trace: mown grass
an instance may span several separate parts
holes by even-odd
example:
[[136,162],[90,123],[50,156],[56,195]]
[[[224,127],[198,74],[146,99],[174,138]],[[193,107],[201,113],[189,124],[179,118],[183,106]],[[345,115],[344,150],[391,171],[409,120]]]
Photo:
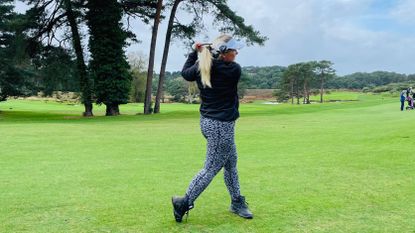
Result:
[[[356,101],[361,94],[359,92],[341,91],[333,90],[329,90],[329,94],[324,94],[323,97],[323,101]],[[310,100],[313,101],[320,101],[320,94],[314,96],[310,96]]]
[[142,111],[142,104],[129,104],[121,107],[122,117],[103,117],[104,108],[96,106],[94,111],[97,116],[89,119],[79,117],[82,107],[49,102],[16,100],[0,103],[0,232],[415,232],[415,156],[412,152],[414,111],[399,112],[399,101],[392,98],[354,93],[356,101],[306,105],[266,105],[258,103],[241,105],[241,116],[236,125],[236,142],[238,147],[241,188],[256,217],[250,221],[239,218],[228,212],[229,198],[223,182],[223,175],[219,174],[197,201],[187,222],[177,225],[173,219],[170,198],[173,194],[183,194],[189,182],[202,166],[206,145],[199,128],[198,105],[168,104],[162,106],[162,114],[146,116],[137,113]]

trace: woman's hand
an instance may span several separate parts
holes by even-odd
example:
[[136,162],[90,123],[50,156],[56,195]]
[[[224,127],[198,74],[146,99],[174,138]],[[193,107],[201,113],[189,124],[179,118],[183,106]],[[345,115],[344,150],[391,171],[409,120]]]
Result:
[[203,47],[211,46],[213,44],[211,43],[205,43],[197,42],[192,46],[193,50],[200,52],[203,50]]
[[199,42],[197,42],[192,46],[193,50],[200,52],[201,52],[203,48],[203,44]]

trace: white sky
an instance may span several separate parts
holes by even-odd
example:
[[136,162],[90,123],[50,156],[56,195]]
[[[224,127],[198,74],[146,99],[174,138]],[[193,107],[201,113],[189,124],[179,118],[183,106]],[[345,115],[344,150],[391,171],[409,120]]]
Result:
[[[410,74],[415,73],[414,63],[415,59],[415,15],[415,0],[271,0],[228,0],[229,6],[245,19],[246,23],[252,25],[269,39],[263,47],[256,46],[247,47],[240,51],[237,60],[242,66],[252,65],[257,66],[286,65],[304,61],[325,59],[333,61],[338,74],[343,75],[359,71],[368,72],[379,70],[392,71]],[[143,43],[134,44],[127,48],[127,53],[138,52],[145,54],[149,53],[151,34],[151,27],[135,20],[132,24],[132,30]],[[180,70],[185,60],[186,49],[180,41],[174,41],[171,47],[168,63],[167,70],[172,71]],[[158,74],[163,49],[167,22],[167,18],[162,22],[159,32],[157,47],[155,70]],[[206,37],[213,39],[220,34],[211,27],[204,35],[200,35],[198,39],[204,41]],[[181,11],[177,17],[185,21],[191,17]],[[210,25],[212,20],[206,19],[206,24]],[[18,9],[23,7],[18,5]]]

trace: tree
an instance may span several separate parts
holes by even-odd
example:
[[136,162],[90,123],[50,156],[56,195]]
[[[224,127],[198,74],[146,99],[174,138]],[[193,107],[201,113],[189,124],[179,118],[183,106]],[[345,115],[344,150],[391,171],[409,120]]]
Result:
[[302,96],[300,92],[300,87],[303,81],[302,68],[303,63],[299,63],[288,66],[288,68],[284,73],[284,77],[287,77],[290,81],[290,86],[292,102],[293,104],[294,96],[295,95],[297,100],[297,104],[301,104],[299,100]]
[[323,60],[322,61],[316,62],[314,65],[316,74],[320,81],[320,103],[323,103],[324,85],[327,80],[335,76],[335,71],[333,67],[332,69],[333,64],[331,61]]
[[306,104],[310,104],[310,92],[311,82],[315,80],[313,80],[315,76],[313,70],[314,72],[314,62],[308,62],[304,63],[300,63],[300,67],[299,70],[301,79],[303,83],[303,92],[304,90],[303,99],[304,97],[303,103]]
[[26,40],[21,25],[22,16],[14,12],[13,0],[3,0],[0,4],[0,101],[5,101],[10,96],[16,96],[24,94],[25,84],[24,77],[26,72],[25,68],[26,66],[22,58],[22,51],[24,53]]
[[79,81],[77,75],[76,68],[76,64],[73,59],[72,55],[68,50],[61,47],[49,46],[45,46],[39,53],[37,57],[33,60],[37,73],[35,76],[38,81],[39,81],[36,86],[37,90],[43,91],[44,96],[51,96],[55,90],[65,91],[74,91],[79,92]]
[[159,113],[160,111],[160,100],[162,96],[163,92],[163,87],[164,83],[166,66],[168,57],[168,53],[170,48],[170,42],[172,34],[173,26],[176,13],[177,9],[179,5],[183,0],[174,0],[172,8],[170,14],[170,16],[167,29],[165,43],[163,53],[162,61],[160,70],[158,87],[156,96],[155,101],[154,113]]
[[131,69],[132,78],[133,78],[132,82],[130,98],[132,102],[144,102],[145,99],[146,81],[147,74],[145,70],[147,66],[147,59],[144,55],[137,53],[131,53],[128,55],[128,59]]
[[293,88],[297,85],[298,81],[298,66],[296,65],[290,65],[288,67],[283,74],[282,78],[279,85],[281,89],[277,92],[275,93],[278,101],[284,101],[288,99],[291,99],[291,104],[294,104],[294,96],[298,96],[298,93],[295,93],[295,88]]
[[302,86],[302,95],[304,104],[310,104],[310,95],[312,91],[314,93],[319,82],[319,85],[321,101],[322,102],[325,81],[334,76],[335,70],[331,67],[333,63],[329,61],[324,60],[322,61],[314,61],[304,62],[293,64],[288,66],[288,68],[284,71],[283,76],[280,82],[280,86],[282,90],[278,92],[278,97],[280,98],[284,96],[284,93],[290,93],[289,98],[291,99],[291,103],[294,103],[294,96],[298,97],[297,98],[297,104],[299,104],[299,99],[301,94],[299,92],[300,86]]
[[[83,112],[83,116],[93,116],[92,108],[93,96],[92,83],[89,76],[85,62],[79,29],[81,23],[85,21],[83,15],[86,9],[85,4],[85,0],[77,0],[73,1],[69,0],[25,0],[25,2],[32,6],[27,12],[27,15],[34,23],[28,26],[27,30],[32,32],[31,40],[42,42],[46,40],[47,47],[51,47],[53,42],[58,43],[61,48],[66,41],[71,41],[73,50],[76,56],[76,69],[81,95],[81,101],[84,105],[85,111]],[[71,35],[64,33],[63,36],[58,36],[58,31],[65,31],[66,27],[69,27]]]
[[77,67],[80,84],[81,94],[81,100],[84,105],[85,109],[83,116],[93,116],[93,111],[92,113],[93,108],[92,91],[92,84],[88,76],[87,69],[84,59],[83,54],[83,50],[79,30],[78,31],[77,17],[73,9],[71,0],[64,0],[64,7],[66,14],[67,20],[71,29],[72,37],[72,41],[73,47],[75,51],[77,63]]
[[162,7],[163,0],[158,0],[156,13],[155,15],[153,28],[152,32],[152,36],[150,49],[149,64],[148,63],[147,81],[145,98],[144,107],[144,114],[151,114],[152,112],[151,106],[152,98],[152,83],[154,68],[155,51],[157,39],[158,30],[158,26],[159,26]]
[[128,33],[122,29],[121,16],[122,18],[122,6],[115,0],[89,0],[87,4],[88,9],[87,18],[87,22],[90,34],[89,45],[91,56],[90,66],[91,74],[95,82],[96,103],[100,104],[104,103],[106,106],[106,115],[109,116],[119,115],[119,105],[124,104],[128,102],[129,92],[131,85],[131,75],[129,71],[129,67],[123,49],[125,46]]
[[190,104],[195,103],[195,99],[198,94],[199,94],[199,90],[197,84],[198,83],[192,82],[187,82],[186,84],[188,87],[187,102]]
[[166,86],[166,88],[168,93],[173,96],[173,101],[179,102],[183,102],[185,100],[185,96],[188,95],[189,90],[188,86],[188,82],[186,82],[182,77],[178,77],[171,80],[170,80]]
[[[303,97],[303,104],[310,104],[310,89],[313,83],[315,75],[314,76],[313,69],[314,69],[313,62],[303,62],[290,65],[288,67],[284,72],[283,77],[280,82],[280,86],[282,89],[279,94],[280,96],[284,96],[284,93],[290,93],[288,98],[291,98],[291,102],[294,103],[294,96],[296,96],[297,104],[300,104],[300,98]],[[302,87],[302,93],[299,91]]]

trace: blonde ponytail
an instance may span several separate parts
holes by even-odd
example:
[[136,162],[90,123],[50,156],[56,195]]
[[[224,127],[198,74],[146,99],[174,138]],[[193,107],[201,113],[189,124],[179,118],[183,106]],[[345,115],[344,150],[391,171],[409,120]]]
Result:
[[224,34],[214,40],[212,44],[210,46],[212,47],[206,47],[204,46],[203,45],[198,57],[199,61],[199,70],[201,74],[202,82],[202,83],[204,87],[208,86],[208,87],[212,88],[211,81],[211,71],[212,61],[213,57],[211,52],[210,49],[211,48],[216,51],[217,51],[220,46],[230,41],[232,38],[231,36]]
[[207,48],[203,46],[201,51],[199,54],[199,69],[201,74],[202,82],[202,83],[204,87],[208,86],[208,87],[212,88],[211,81],[211,71],[212,59],[212,55],[208,48]]

